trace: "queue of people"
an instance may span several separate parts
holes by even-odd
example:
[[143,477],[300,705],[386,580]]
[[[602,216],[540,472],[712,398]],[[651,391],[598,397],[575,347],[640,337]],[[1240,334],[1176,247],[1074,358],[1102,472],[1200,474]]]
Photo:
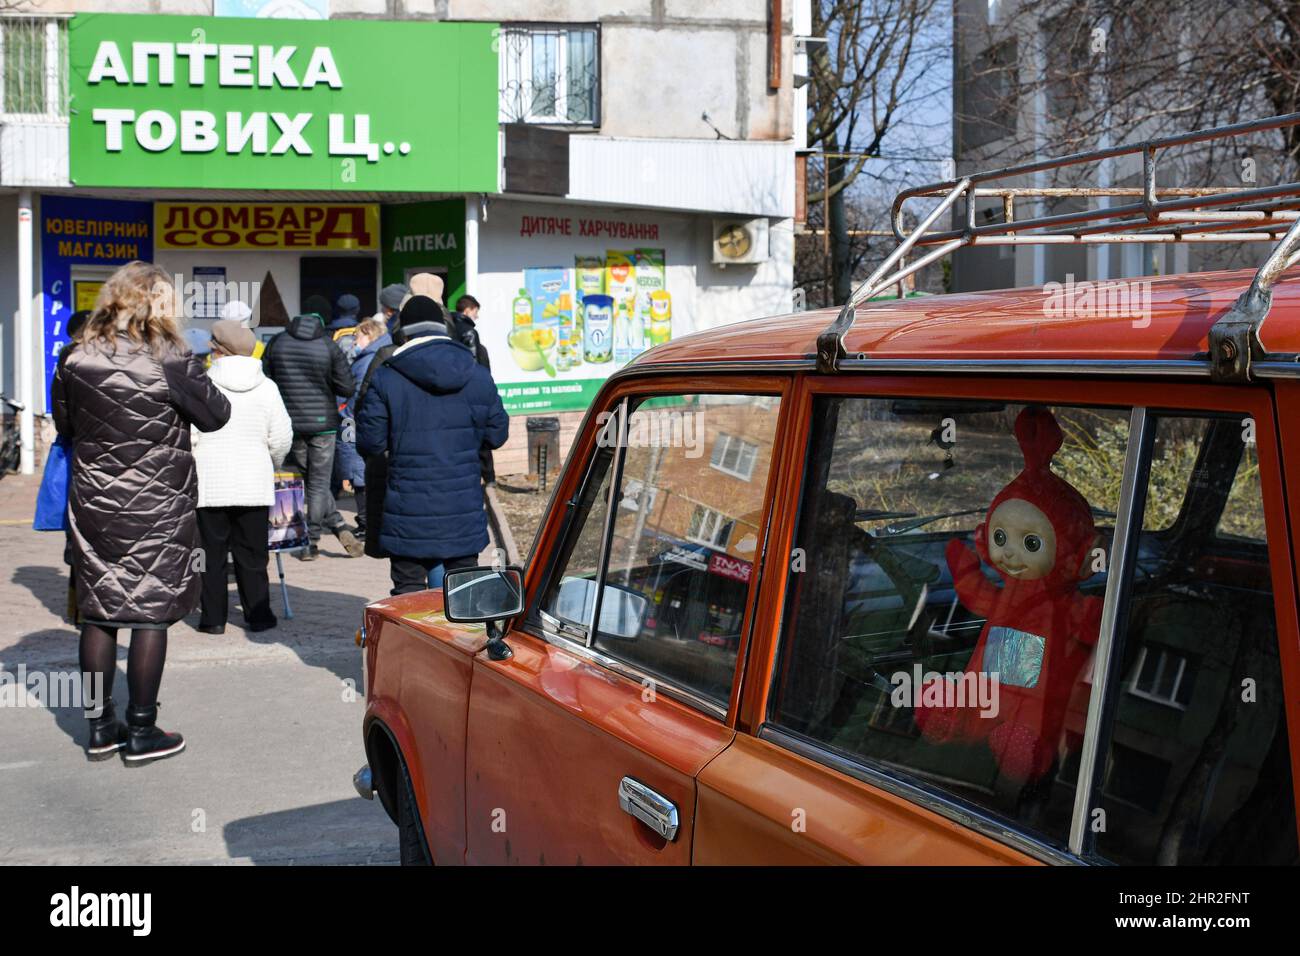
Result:
[[[114,272],[58,362],[52,388],[55,424],[70,461],[66,516],[82,674],[87,678],[88,758],[101,761],[120,753],[130,767],[182,753],[185,738],[157,727],[158,699],[170,627],[197,608],[201,633],[221,634],[228,621],[228,559],[231,555],[246,631],[262,631],[278,625],[269,598],[267,526],[276,470],[284,463],[303,476],[310,540],[301,557],[315,560],[322,531],[335,534],[349,557],[388,557],[394,595],[438,585],[444,570],[473,565],[488,542],[483,483],[491,478],[491,453],[508,438],[508,420],[474,327],[479,303],[464,295],[448,314],[441,279],[426,273],[382,290],[380,314],[359,320],[355,297],[307,302],[285,330],[263,346],[248,326],[251,309],[232,308],[191,348],[174,312],[175,294],[168,274],[152,264],[134,261]],[[125,721],[118,718],[112,697],[119,631],[130,631]],[[330,487],[334,475],[357,499],[357,530],[348,528]],[[211,354],[206,369],[196,349]]]

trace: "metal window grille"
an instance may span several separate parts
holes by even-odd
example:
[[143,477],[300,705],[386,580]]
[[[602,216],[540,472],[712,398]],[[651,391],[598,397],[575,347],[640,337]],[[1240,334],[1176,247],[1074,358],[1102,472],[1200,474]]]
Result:
[[570,125],[596,125],[599,121],[599,54],[598,31],[594,26],[519,26],[502,27],[499,46],[500,64],[499,120],[503,123],[528,123]]
[[0,112],[7,115],[65,118],[68,114],[68,19],[59,17],[7,16],[0,19]]

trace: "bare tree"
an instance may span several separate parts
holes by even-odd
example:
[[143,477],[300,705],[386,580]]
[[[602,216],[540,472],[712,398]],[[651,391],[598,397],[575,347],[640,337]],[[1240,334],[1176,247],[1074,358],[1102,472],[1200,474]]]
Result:
[[808,288],[829,277],[834,303],[849,297],[854,273],[872,245],[863,233],[881,227],[877,203],[850,201],[850,191],[873,159],[886,158],[885,146],[901,142],[914,151],[916,140],[906,135],[917,102],[947,83],[948,56],[945,32],[936,35],[936,15],[947,7],[936,0],[813,0],[813,34],[827,39],[810,53],[811,88],[809,97],[808,146],[820,152],[807,173],[809,223],[829,231],[829,256],[821,244],[806,244],[796,261],[797,283]]

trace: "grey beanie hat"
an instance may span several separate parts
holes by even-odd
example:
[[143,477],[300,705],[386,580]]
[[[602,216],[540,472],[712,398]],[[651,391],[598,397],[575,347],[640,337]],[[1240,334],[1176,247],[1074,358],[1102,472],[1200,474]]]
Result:
[[400,310],[403,302],[409,293],[408,287],[402,283],[394,283],[383,288],[380,294],[380,304],[394,310]]

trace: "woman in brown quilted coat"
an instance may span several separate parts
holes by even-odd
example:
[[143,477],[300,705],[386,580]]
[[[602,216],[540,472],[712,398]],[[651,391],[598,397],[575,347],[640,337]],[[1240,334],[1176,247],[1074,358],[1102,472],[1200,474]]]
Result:
[[[81,620],[80,659],[90,719],[89,759],[106,759],[121,750],[128,767],[180,753],[184,739],[156,728],[157,699],[167,647],[167,628],[197,606],[203,562],[196,517],[197,480],[190,445],[190,425],[207,432],[221,428],[230,416],[229,404],[182,342],[174,315],[175,291],[166,272],[151,264],[132,261],[109,277],[78,339],[60,356],[52,387],[55,426],[73,445],[69,506],[74,576]],[[127,675],[130,697],[124,726],[115,716],[110,693],[116,669],[117,632],[131,629]]]

